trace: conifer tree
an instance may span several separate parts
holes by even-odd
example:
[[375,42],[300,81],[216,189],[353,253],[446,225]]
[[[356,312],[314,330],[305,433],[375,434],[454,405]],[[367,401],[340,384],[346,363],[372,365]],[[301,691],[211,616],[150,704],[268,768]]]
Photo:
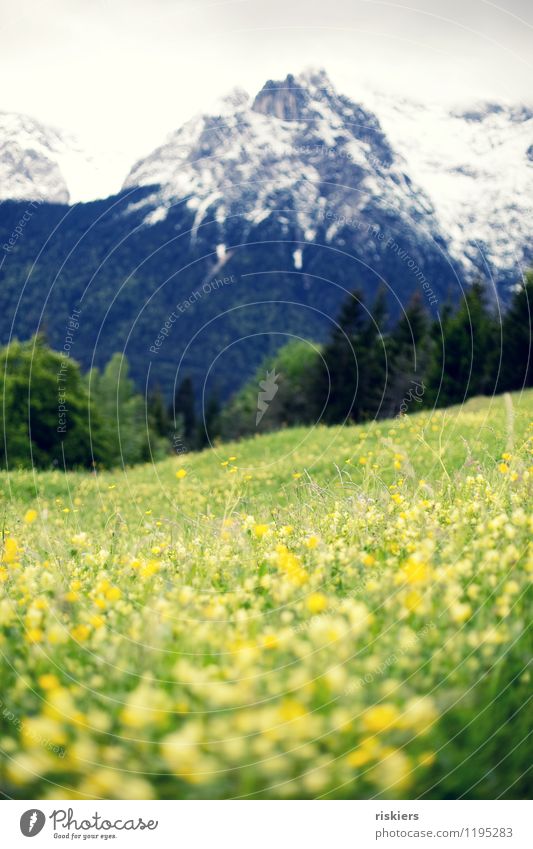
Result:
[[169,437],[170,425],[168,413],[164,398],[160,387],[158,386],[147,396],[147,405],[148,417],[151,430],[159,437]]
[[427,371],[430,358],[431,348],[429,333],[429,318],[418,293],[412,299],[387,340],[387,385],[383,409],[383,416],[392,417],[408,410],[415,411],[419,408],[426,389]]
[[501,374],[498,386],[500,391],[518,390],[527,387],[533,386],[533,353],[532,349],[533,327],[533,272],[529,272],[524,283],[515,294],[503,321],[502,330],[502,355]]
[[476,282],[465,294],[456,312],[445,311],[435,337],[431,362],[428,373],[428,384],[427,403],[446,406],[463,402],[469,397],[494,391],[495,379],[495,369],[498,353],[497,334],[497,325],[487,307],[483,286]]
[[361,293],[353,291],[342,305],[337,324],[323,350],[323,359],[317,364],[315,384],[313,392],[313,407],[316,414],[325,406],[323,417],[327,423],[341,423],[347,419],[358,421],[371,419],[379,412],[385,381],[385,351],[383,343],[383,329],[386,319],[386,304],[384,291],[380,289],[370,313],[365,309]]
[[195,440],[196,432],[196,415],[194,390],[192,380],[188,375],[181,382],[178,386],[175,393],[174,400],[169,412],[172,423],[181,420],[183,429],[183,437],[190,447]]
[[359,377],[354,414],[354,418],[359,421],[370,420],[383,414],[383,405],[386,387],[387,363],[385,327],[387,316],[386,292],[384,288],[380,287],[370,313],[367,317],[360,333],[355,342],[357,354]]
[[348,296],[342,306],[337,321],[328,341],[323,348],[322,356],[316,368],[312,391],[316,419],[322,413],[325,423],[341,423],[347,419],[356,417],[356,398],[359,380],[359,369],[357,349],[359,340],[366,323],[366,315],[361,292],[355,291]]
[[203,419],[198,425],[196,443],[198,448],[203,448],[213,444],[214,440],[220,435],[220,421],[221,407],[218,395],[215,391],[207,399]]

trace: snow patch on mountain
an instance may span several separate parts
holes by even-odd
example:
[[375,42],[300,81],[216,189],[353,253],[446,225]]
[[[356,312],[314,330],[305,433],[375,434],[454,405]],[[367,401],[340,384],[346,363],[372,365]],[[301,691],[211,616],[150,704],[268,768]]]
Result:
[[432,200],[442,227],[449,238],[451,253],[474,268],[479,268],[487,263],[497,271],[518,267],[523,259],[525,246],[531,242],[533,228],[531,217],[533,202],[533,166],[528,153],[533,140],[533,110],[523,105],[482,103],[450,110],[441,105],[394,99],[380,93],[366,95],[366,100],[379,115],[383,127],[395,147],[404,156],[411,176]]

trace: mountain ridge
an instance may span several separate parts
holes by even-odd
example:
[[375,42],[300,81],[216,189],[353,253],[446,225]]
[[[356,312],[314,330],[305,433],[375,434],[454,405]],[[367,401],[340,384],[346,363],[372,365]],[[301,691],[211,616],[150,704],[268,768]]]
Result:
[[[276,197],[294,191],[292,201],[304,239],[312,239],[317,229],[312,213],[305,215],[306,206],[320,210],[335,181],[354,190],[341,192],[333,200],[339,218],[357,215],[365,192],[375,204],[395,206],[419,225],[424,221],[426,231],[442,245],[467,278],[502,275],[508,279],[531,260],[530,198],[533,194],[533,109],[530,105],[479,101],[450,108],[363,90],[358,102],[338,92],[323,68],[310,68],[281,80],[268,80],[253,97],[238,86],[173,131],[156,149],[133,164],[121,187],[160,186],[146,204],[146,224],[153,224],[164,216],[169,203],[183,202],[196,208],[195,232],[209,210],[221,219],[225,205],[241,207],[244,217],[256,222],[276,210]],[[86,170],[88,176],[97,165],[72,137],[25,117],[0,112],[0,148],[4,161],[0,176],[0,199],[38,199],[67,204],[72,196],[87,200],[87,190],[72,192],[65,171]],[[241,198],[241,189],[254,171],[277,187],[269,195],[258,190],[255,198]],[[318,164],[319,157],[339,160],[337,169]],[[323,183],[324,192],[313,190],[317,183]],[[229,176],[222,181],[220,163]],[[89,176],[83,178],[85,186],[92,184]],[[20,128],[8,128],[18,119]]]
[[[455,302],[474,279],[482,278],[495,309],[505,306],[526,265],[533,262],[528,211],[531,165],[526,153],[533,141],[528,111],[475,107],[476,116],[450,118],[445,109],[380,98],[370,109],[336,92],[324,73],[305,72],[300,78],[268,82],[253,98],[239,88],[171,134],[158,150],[134,164],[120,193],[94,202],[74,204],[42,202],[28,221],[25,199],[0,203],[1,286],[0,343],[44,330],[52,346],[61,351],[70,309],[78,304],[82,312],[72,353],[86,369],[103,366],[116,351],[124,350],[139,389],[158,384],[170,398],[179,379],[190,375],[197,390],[227,399],[288,337],[324,341],[335,322],[347,292],[359,289],[370,312],[380,289],[385,293],[389,320],[394,321],[417,294],[437,322],[446,303]],[[178,316],[159,347],[154,343],[173,314]],[[511,164],[496,180],[494,173],[507,158]],[[435,185],[443,195],[435,202]]]
[[[208,150],[214,160],[218,154],[206,137],[207,131],[237,129],[245,139],[247,159],[256,152],[256,170],[272,174],[260,153],[261,137],[259,132],[246,136],[252,125],[251,113],[263,115],[267,122],[262,135],[268,134],[275,153],[286,135],[286,159],[298,146],[326,150],[340,159],[352,157],[355,165],[365,158],[364,144],[374,149],[366,159],[371,166],[364,189],[391,204],[400,198],[392,186],[380,185],[386,170],[396,166],[396,175],[389,175],[397,185],[404,180],[416,195],[423,212],[413,204],[408,191],[404,191],[402,211],[420,221],[423,216],[431,234],[446,246],[451,258],[460,263],[467,278],[508,272],[529,259],[528,246],[532,230],[529,213],[533,182],[532,154],[528,153],[533,137],[533,111],[525,105],[482,104],[451,110],[378,96],[371,111],[337,93],[325,71],[312,69],[280,81],[269,80],[253,99],[241,94],[234,107],[215,117],[214,110],[196,116],[170,135],[163,147],[134,165],[123,186],[158,184],[160,204],[147,219],[147,224],[162,217],[167,200],[188,199],[207,190],[205,175],[193,175],[193,162]],[[309,156],[293,163],[294,175],[299,175],[315,164]],[[165,170],[167,162],[179,163],[180,176]],[[214,193],[221,193],[222,183],[210,174]],[[355,127],[351,134],[357,146],[346,147],[346,132]],[[349,200],[352,216],[358,207],[356,191]],[[235,150],[222,150],[220,156],[230,153],[228,168],[234,164]],[[246,157],[235,172],[234,184],[243,173]],[[327,182],[327,168],[318,172],[318,181]],[[297,129],[300,121],[305,126],[304,139]],[[476,138],[477,125],[484,122],[483,132]],[[283,184],[283,170],[278,168],[278,181]],[[201,215],[210,203],[198,204]],[[348,215],[341,200],[339,215]],[[440,130],[436,134],[430,129],[432,121]],[[269,205],[258,203],[265,215]],[[306,200],[297,192],[300,207]],[[345,170],[348,182],[354,173]],[[312,235],[315,227],[304,228]],[[421,133],[426,145],[417,140]],[[357,191],[357,182],[348,184]]]

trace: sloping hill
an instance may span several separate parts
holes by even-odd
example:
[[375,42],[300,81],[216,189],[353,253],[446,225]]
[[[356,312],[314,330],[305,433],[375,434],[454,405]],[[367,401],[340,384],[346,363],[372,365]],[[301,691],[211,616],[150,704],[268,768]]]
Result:
[[0,611],[4,657],[3,733],[5,793],[20,798],[374,797],[525,797],[530,754],[526,746],[530,607],[525,606],[533,564],[530,553],[533,428],[533,393],[475,400],[458,409],[420,414],[361,427],[297,429],[113,474],[14,473],[3,480],[5,516]]

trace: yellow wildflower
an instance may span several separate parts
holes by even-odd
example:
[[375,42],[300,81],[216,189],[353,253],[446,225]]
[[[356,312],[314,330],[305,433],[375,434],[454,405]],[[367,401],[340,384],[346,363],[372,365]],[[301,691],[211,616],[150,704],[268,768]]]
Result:
[[11,537],[7,537],[4,543],[4,549],[2,558],[3,562],[8,563],[13,563],[17,561],[19,557],[20,553],[20,549],[17,541]]
[[386,750],[381,760],[372,768],[371,779],[380,789],[386,792],[389,791],[400,793],[404,792],[411,786],[414,777],[410,760],[406,754],[400,750],[391,748]]
[[376,558],[372,555],[368,553],[364,553],[361,559],[364,566],[370,567],[376,564]]
[[434,701],[428,696],[416,697],[408,701],[398,721],[398,726],[402,728],[411,730],[421,735],[426,734],[437,720],[438,714]]
[[273,649],[279,646],[279,640],[276,634],[272,633],[264,634],[263,640],[263,644],[264,648],[269,649]]
[[364,738],[356,749],[349,753],[346,760],[349,766],[357,768],[363,767],[371,761],[375,759],[378,754],[380,747],[377,738],[371,736],[371,737]]
[[412,590],[405,595],[404,600],[404,604],[408,611],[412,612],[416,612],[421,606],[423,602],[423,596],[416,590]]
[[326,596],[320,592],[316,592],[307,597],[306,603],[308,610],[313,614],[317,614],[321,612],[326,609],[328,605],[328,601]]
[[71,635],[76,642],[81,642],[85,641],[88,637],[90,633],[90,627],[85,624],[80,624],[71,629]]
[[277,557],[277,565],[279,570],[286,574],[290,581],[298,586],[307,582],[309,577],[297,556],[289,551],[285,546],[281,545],[276,547]]
[[49,690],[54,689],[59,686],[59,681],[56,675],[52,674],[44,674],[38,677],[38,682],[40,687],[45,690]]
[[31,628],[26,631],[26,638],[29,643],[37,643],[41,642],[44,636],[43,631],[39,628]]
[[369,731],[373,733],[377,733],[385,730],[389,730],[394,726],[398,719],[399,715],[398,709],[391,703],[384,703],[376,706],[369,709],[363,714],[362,721],[363,726]]

